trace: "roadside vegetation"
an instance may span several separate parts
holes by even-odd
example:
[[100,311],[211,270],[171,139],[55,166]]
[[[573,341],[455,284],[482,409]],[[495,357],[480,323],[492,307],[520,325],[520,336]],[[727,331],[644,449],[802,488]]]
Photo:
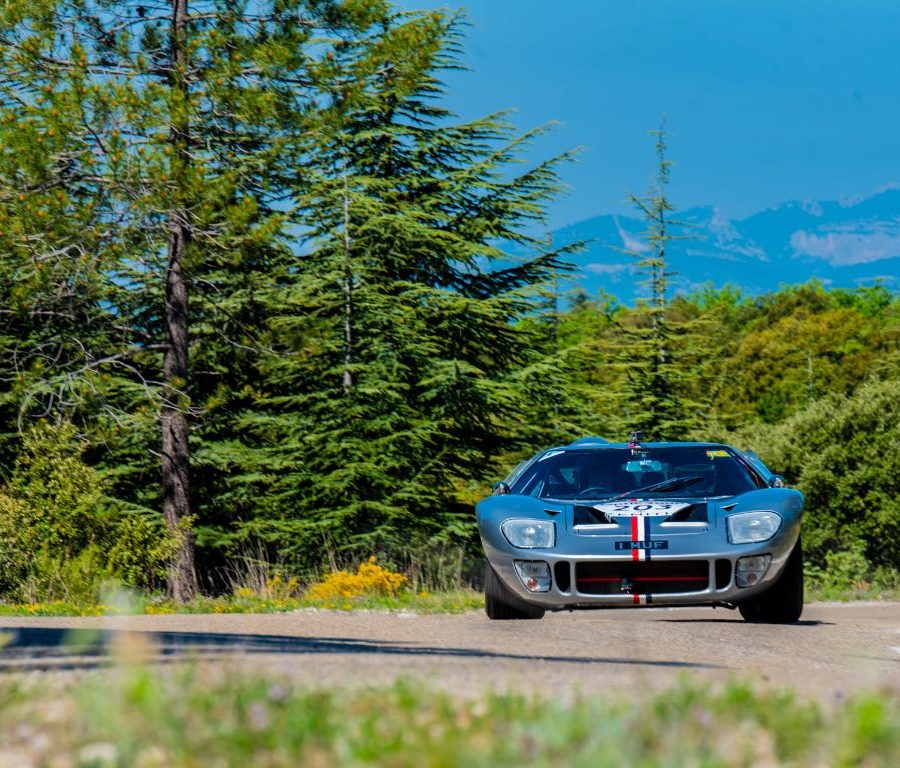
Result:
[[855,696],[824,707],[793,695],[735,682],[714,690],[689,682],[638,698],[620,695],[557,697],[489,693],[470,700],[402,681],[390,687],[352,690],[308,690],[277,679],[233,673],[213,676],[199,668],[174,668],[164,672],[132,667],[88,675],[77,684],[46,686],[33,680],[0,680],[0,737],[8,764],[95,766],[188,766],[206,764],[267,767],[303,765],[530,766],[574,765],[717,766],[894,766],[900,763],[900,700],[896,690]]
[[[311,599],[304,591],[329,573],[354,572],[370,558],[408,580],[394,594],[353,599],[426,605],[422,592],[444,595],[474,582],[480,553],[471,506],[524,455],[589,434],[622,440],[635,428],[649,439],[723,439],[754,450],[810,500],[804,540],[812,582],[826,594],[896,589],[900,570],[900,298],[882,285],[835,291],[812,283],[756,297],[722,285],[677,293],[665,245],[679,232],[665,125],[653,132],[657,171],[646,194],[629,196],[648,226],[642,243],[630,253],[646,298],[624,307],[612,296],[558,295],[576,246],[559,251],[544,234],[568,153],[528,167],[521,162],[524,147],[541,139],[542,129],[519,134],[499,113],[463,122],[446,107],[444,76],[464,65],[464,18],[449,10],[405,12],[385,0],[290,1],[196,7],[178,1],[152,14],[140,0],[71,2],[10,0],[0,10],[0,578],[0,599],[15,605],[96,606],[110,581],[144,593],[149,607],[160,592],[185,606],[269,606]],[[265,592],[276,576],[303,588]],[[340,608],[349,603],[334,595],[317,601]]]
[[203,614],[230,613],[267,613],[315,610],[351,611],[356,610],[423,613],[459,613],[482,607],[483,595],[469,588],[441,589],[436,592],[412,588],[407,577],[378,565],[372,556],[354,572],[339,570],[328,574],[320,580],[304,585],[295,577],[285,578],[280,572],[271,577],[254,570],[255,584],[251,587],[247,581],[229,593],[215,596],[199,596],[189,601],[175,601],[162,592],[151,594],[122,589],[114,580],[96,584],[96,591],[83,594],[81,599],[56,599],[44,602],[0,602],[0,616],[90,616],[136,614],[158,615],[176,613]]
[[[878,372],[894,353],[873,345],[867,327],[879,327],[879,340],[896,333],[897,300],[885,291],[840,292],[807,285],[755,300],[728,293],[708,293],[676,301],[681,313],[718,318],[720,335],[730,328],[730,341],[720,340],[719,376],[728,371],[728,392],[709,387],[708,428],[694,427],[691,436],[723,439],[753,450],[807,495],[808,509],[804,525],[809,600],[895,599],[900,591],[900,519],[894,500],[900,496],[900,468],[895,447],[900,437],[900,382]],[[0,494],[0,612],[24,614],[102,612],[102,594],[114,583],[139,593],[147,612],[286,610],[308,607],[451,611],[477,607],[478,599],[466,584],[477,583],[479,553],[470,516],[431,540],[412,540],[401,546],[376,546],[378,570],[369,573],[371,551],[322,546],[316,568],[267,542],[220,548],[200,540],[209,557],[203,593],[177,607],[166,595],[167,570],[181,532],[170,533],[156,511],[116,497],[108,468],[96,464],[94,448],[69,424],[40,423],[27,429]],[[844,345],[857,358],[866,358],[870,376],[859,381],[849,376],[828,387],[817,383],[815,369],[785,371],[800,377],[776,411],[768,405],[751,415],[735,415],[734,380],[756,376],[740,358],[750,343],[769,353],[768,328],[796,315],[813,328],[812,318],[835,311],[853,312],[857,339]],[[597,394],[614,390],[601,351],[614,342],[618,326],[632,322],[635,310],[581,300],[560,317],[559,332],[574,361],[555,422],[540,408],[522,417],[522,446],[550,445],[596,429],[589,422],[616,423]],[[682,383],[695,389],[684,400],[698,399],[701,383],[716,380],[705,357]],[[459,484],[455,503],[471,502],[490,491],[486,482]],[[565,431],[535,433],[536,426],[571,421]],[[506,452],[500,462],[510,467],[525,450]],[[802,383],[806,398],[792,399]],[[629,418],[618,415],[619,430]],[[697,327],[710,334],[709,324]]]

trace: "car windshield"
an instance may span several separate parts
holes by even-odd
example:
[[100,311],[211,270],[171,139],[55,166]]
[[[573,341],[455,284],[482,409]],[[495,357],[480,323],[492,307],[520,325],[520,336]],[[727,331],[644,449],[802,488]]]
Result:
[[511,493],[536,497],[567,500],[582,499],[588,500],[623,496],[646,489],[649,496],[690,497],[732,496],[765,486],[762,478],[724,446],[683,446],[643,447],[635,452],[626,447],[585,450],[564,450],[550,451],[532,463],[515,478],[511,486]]

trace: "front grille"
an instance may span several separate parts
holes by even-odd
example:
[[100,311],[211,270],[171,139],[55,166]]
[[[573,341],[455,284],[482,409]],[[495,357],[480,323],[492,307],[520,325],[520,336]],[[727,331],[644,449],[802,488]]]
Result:
[[674,594],[707,590],[709,583],[709,563],[703,560],[683,561],[641,561],[628,561],[581,562],[576,564],[576,585],[578,593],[592,595],[633,594]]

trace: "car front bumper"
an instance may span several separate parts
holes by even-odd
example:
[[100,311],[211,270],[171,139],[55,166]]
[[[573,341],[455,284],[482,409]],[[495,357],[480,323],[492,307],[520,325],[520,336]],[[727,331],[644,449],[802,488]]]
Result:
[[[529,550],[495,546],[483,539],[489,563],[505,586],[523,602],[549,610],[656,605],[694,605],[737,604],[766,590],[778,579],[796,542],[800,527],[766,542],[753,545],[731,546],[725,551],[690,552],[656,555],[646,561],[637,562],[631,557],[566,553],[559,550]],[[551,574],[551,586],[548,592],[530,592],[515,571],[514,561],[535,561],[548,563]],[[772,558],[765,575],[751,586],[741,587],[736,584],[735,570],[738,559],[767,554]]]

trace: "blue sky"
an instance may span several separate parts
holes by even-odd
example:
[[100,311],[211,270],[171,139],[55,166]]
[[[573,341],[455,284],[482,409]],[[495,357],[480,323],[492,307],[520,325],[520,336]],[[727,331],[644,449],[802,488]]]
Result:
[[456,4],[430,0],[398,0],[400,8],[466,8],[470,22],[467,62],[472,71],[449,76],[449,105],[467,118],[508,107],[515,109],[514,122],[523,129],[555,120],[563,123],[533,151],[532,160],[578,146],[586,148],[579,164],[564,171],[570,192],[552,208],[552,225],[559,226],[601,213],[625,212],[625,194],[644,191],[653,168],[652,145],[647,133],[665,112],[672,135],[671,157],[675,162],[671,194],[680,208],[706,204],[718,205],[728,217],[741,217],[786,200],[824,200],[871,194],[884,184],[900,181],[900,4],[891,0],[532,0],[462,0]]

